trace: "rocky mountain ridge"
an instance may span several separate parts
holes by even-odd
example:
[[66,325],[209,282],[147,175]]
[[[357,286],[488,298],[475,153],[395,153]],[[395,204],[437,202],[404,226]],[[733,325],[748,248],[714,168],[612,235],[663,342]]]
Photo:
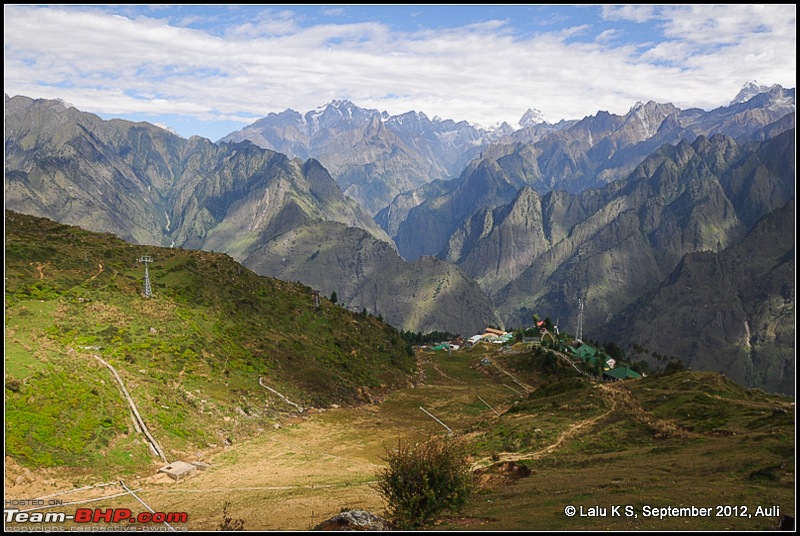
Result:
[[270,114],[239,131],[224,136],[220,141],[251,141],[259,146],[284,153],[291,157],[318,159],[333,175],[346,195],[356,200],[373,214],[389,204],[396,195],[417,188],[434,180],[453,178],[489,142],[511,133],[511,127],[490,130],[475,127],[464,121],[429,119],[424,113],[412,111],[392,116],[385,112],[361,108],[348,101],[337,100],[302,115],[293,110]]
[[[692,142],[699,136],[710,137],[717,133],[729,136],[740,142],[765,139],[768,130],[770,137],[794,127],[795,105],[795,90],[774,86],[767,92],[758,94],[747,101],[707,112],[697,109],[681,110],[670,104],[636,103],[624,117],[602,112],[530,140],[501,141],[488,147],[455,180],[465,184],[472,181],[477,170],[495,169],[492,180],[504,182],[517,190],[526,184],[543,194],[554,189],[576,193],[592,188],[599,188],[613,181],[624,179],[646,158],[664,144],[676,144],[683,140]],[[452,212],[440,209],[454,203],[462,205],[455,197],[460,188],[455,186],[434,197],[427,197],[424,189],[413,197],[420,201],[414,207],[405,202],[407,195],[383,210],[394,214],[394,220],[405,220],[384,228],[394,239],[402,256],[408,260],[420,255],[440,255],[451,233],[472,214],[467,210]],[[511,200],[490,189],[482,198],[470,199],[470,206],[493,208]],[[438,221],[436,235],[420,244],[414,237],[416,228],[428,230],[427,221]],[[383,222],[388,220],[379,213],[376,220]]]

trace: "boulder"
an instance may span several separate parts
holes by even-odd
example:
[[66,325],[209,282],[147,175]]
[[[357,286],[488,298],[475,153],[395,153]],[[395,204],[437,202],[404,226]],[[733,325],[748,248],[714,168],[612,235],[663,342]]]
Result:
[[371,530],[392,530],[388,520],[364,510],[351,510],[344,511],[316,525],[312,530],[329,531]]

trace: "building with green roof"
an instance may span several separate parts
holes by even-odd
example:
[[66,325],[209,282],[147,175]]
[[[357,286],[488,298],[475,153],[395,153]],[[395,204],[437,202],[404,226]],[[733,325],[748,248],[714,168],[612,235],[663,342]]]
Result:
[[579,347],[573,350],[574,354],[585,361],[589,361],[596,356],[597,350],[593,347],[582,343]]
[[604,374],[616,380],[632,379],[636,379],[641,378],[640,374],[628,367],[617,367],[604,372]]

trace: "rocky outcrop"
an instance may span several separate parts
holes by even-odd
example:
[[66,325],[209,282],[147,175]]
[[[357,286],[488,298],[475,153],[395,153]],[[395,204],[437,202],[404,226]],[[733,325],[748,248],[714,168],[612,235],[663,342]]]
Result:
[[532,264],[534,260],[548,250],[552,244],[547,234],[542,209],[541,196],[529,187],[524,187],[510,204],[493,209],[484,208],[473,215],[452,235],[442,255],[447,261],[460,265],[465,271],[473,276],[490,296],[498,290],[513,280]]
[[394,239],[400,253],[405,259],[413,260],[425,255],[435,255],[442,251],[451,235],[470,215],[484,207],[493,207],[505,204],[512,200],[524,183],[511,178],[493,161],[485,160],[471,164],[449,192],[426,201],[410,210],[406,219],[399,226]]
[[340,513],[316,525],[312,530],[321,531],[341,531],[364,530],[379,531],[392,530],[392,527],[387,520],[368,511],[362,510],[349,510]]
[[429,200],[446,195],[451,192],[459,183],[456,181],[436,180],[414,190],[397,195],[392,202],[375,216],[375,221],[392,237],[396,236],[400,225],[407,219],[410,211],[414,208]]

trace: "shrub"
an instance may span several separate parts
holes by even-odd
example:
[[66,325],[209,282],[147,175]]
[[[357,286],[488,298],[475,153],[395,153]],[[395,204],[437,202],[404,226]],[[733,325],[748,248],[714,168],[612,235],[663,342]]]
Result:
[[458,512],[466,505],[473,488],[472,473],[466,458],[466,453],[462,442],[450,439],[431,438],[424,442],[414,445],[403,441],[399,442],[397,448],[388,450],[385,460],[390,465],[378,473],[377,489],[387,504],[387,516],[398,529],[417,529],[430,525],[443,511]]
[[681,360],[677,358],[673,358],[673,359],[669,361],[665,367],[663,375],[669,375],[677,373],[685,370],[685,366]]
[[223,505],[223,520],[219,527],[221,531],[245,531],[243,519],[233,519],[229,513],[230,502],[226,501]]
[[15,393],[19,393],[21,390],[22,382],[19,380],[14,378],[6,379],[5,388]]

